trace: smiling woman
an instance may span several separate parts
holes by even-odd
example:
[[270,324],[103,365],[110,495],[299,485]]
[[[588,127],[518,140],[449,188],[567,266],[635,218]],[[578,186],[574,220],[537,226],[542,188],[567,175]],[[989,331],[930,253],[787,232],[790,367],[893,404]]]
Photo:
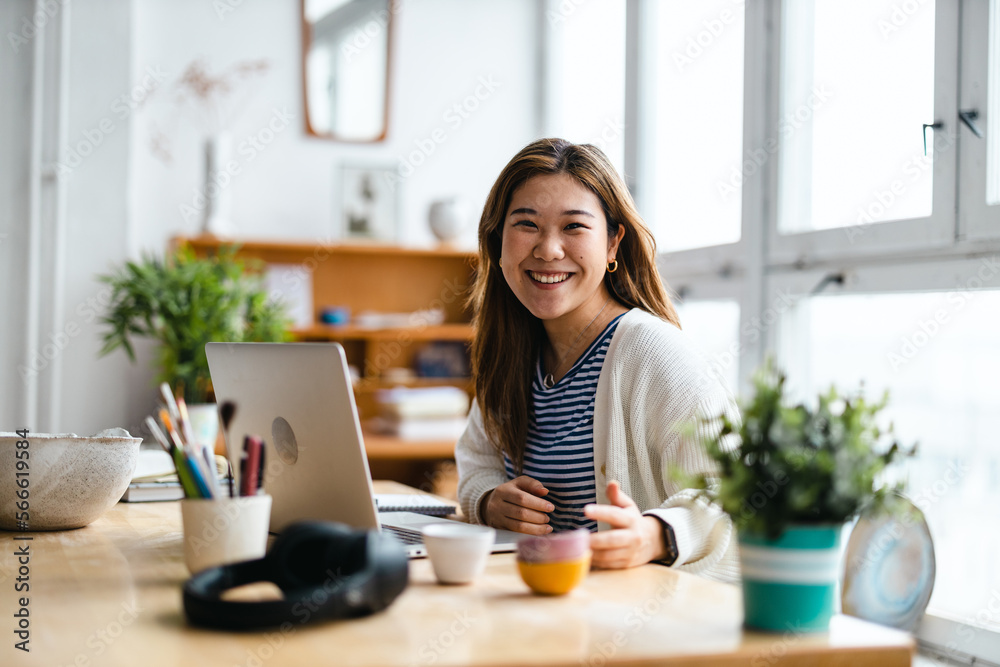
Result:
[[525,147],[503,170],[489,196],[480,223],[480,265],[473,291],[476,329],[472,360],[477,397],[466,431],[456,446],[460,502],[473,521],[535,535],[583,527],[593,531],[590,542],[596,567],[628,567],[656,560],[722,580],[736,579],[735,543],[728,518],[664,475],[669,466],[710,473],[714,468],[695,437],[682,436],[680,426],[716,409],[736,416],[733,399],[710,373],[707,362],[683,333],[655,265],[655,245],[624,184],[604,154],[596,147],[547,138]]
[[[593,322],[597,311],[608,302],[609,293],[603,282],[607,266],[615,261],[618,245],[625,232],[625,227],[619,224],[613,236],[609,235],[608,224],[598,197],[573,177],[565,173],[534,176],[513,194],[502,232],[502,259],[508,260],[502,274],[518,300],[536,317],[545,323],[550,345],[546,351],[552,353],[555,346],[576,338],[571,332],[581,330],[583,322]],[[609,317],[625,311],[624,306],[617,305],[608,312]],[[556,357],[560,358],[571,352],[572,348],[563,348]],[[552,373],[559,370],[547,364]]]

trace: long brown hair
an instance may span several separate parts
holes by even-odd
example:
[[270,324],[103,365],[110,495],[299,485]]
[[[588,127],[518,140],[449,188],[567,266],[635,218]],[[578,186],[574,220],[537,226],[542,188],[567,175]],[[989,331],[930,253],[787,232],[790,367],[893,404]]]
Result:
[[568,174],[594,193],[600,201],[607,221],[609,239],[616,235],[620,226],[626,228],[616,255],[618,267],[614,273],[605,273],[604,283],[611,297],[628,308],[641,308],[679,327],[679,320],[655,265],[655,242],[652,234],[638,213],[626,186],[602,150],[588,144],[573,144],[561,139],[541,139],[523,148],[504,168],[490,191],[479,223],[479,251],[478,268],[470,299],[474,314],[475,336],[472,346],[472,369],[475,380],[476,398],[483,415],[486,434],[499,450],[508,456],[519,472],[522,468],[530,412],[532,375],[546,335],[542,322],[525,308],[510,289],[499,268],[504,220],[514,192],[534,175]]

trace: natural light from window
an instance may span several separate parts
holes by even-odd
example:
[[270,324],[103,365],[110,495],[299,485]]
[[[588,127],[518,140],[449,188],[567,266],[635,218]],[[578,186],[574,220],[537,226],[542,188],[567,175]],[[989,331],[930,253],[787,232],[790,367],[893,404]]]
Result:
[[781,343],[781,365],[793,371],[788,380],[799,397],[814,396],[834,383],[841,390],[856,390],[863,379],[866,396],[877,399],[886,388],[891,392],[886,418],[892,421],[901,444],[918,444],[918,456],[908,464],[908,496],[925,512],[936,548],[937,576],[929,611],[976,625],[993,623],[1000,629],[1000,614],[984,620],[978,612],[991,603],[991,596],[1000,590],[1000,572],[996,559],[1000,542],[1000,454],[996,426],[1000,356],[997,333],[1000,328],[1000,291],[970,291],[963,285],[950,292],[818,297],[801,302],[784,324]]
[[702,300],[682,302],[676,304],[683,331],[698,345],[708,358],[713,372],[735,396],[738,387],[740,307],[736,300]]
[[782,14],[784,53],[781,78],[779,230],[786,233],[842,227],[930,216],[932,205],[932,160],[934,151],[954,151],[954,126],[927,131],[927,157],[924,153],[922,125],[935,122],[934,101],[935,2],[919,2],[899,19],[899,0],[784,0]]
[[553,130],[560,137],[575,143],[591,143],[602,149],[620,173],[624,173],[625,71],[625,2],[589,2],[580,4],[566,3],[550,10],[546,19],[550,25],[551,52],[553,64],[547,84],[551,89],[546,93]]
[[744,5],[730,0],[715,0],[700,2],[651,3],[656,14],[656,61],[649,71],[650,79],[642,83],[654,90],[652,137],[642,137],[641,142],[655,141],[652,173],[643,186],[651,189],[652,211],[643,211],[655,231],[659,251],[672,251],[737,242],[741,236],[742,186],[749,179],[760,177],[762,167],[743,151]]

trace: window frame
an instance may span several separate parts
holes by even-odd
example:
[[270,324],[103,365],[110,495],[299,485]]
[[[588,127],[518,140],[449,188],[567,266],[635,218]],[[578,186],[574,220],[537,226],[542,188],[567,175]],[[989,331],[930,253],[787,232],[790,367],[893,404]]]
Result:
[[[963,139],[959,159],[958,240],[973,242],[1000,238],[1000,205],[988,205],[986,201],[987,191],[987,159],[988,141],[991,131],[1000,131],[1000,119],[991,119],[989,97],[993,97],[995,110],[1000,114],[1000,90],[989,91],[990,57],[989,47],[991,23],[996,32],[994,39],[1000,49],[1000,1],[989,2],[965,2],[962,7],[961,73],[960,110],[977,110],[979,114],[978,124],[986,133],[987,139],[978,139],[964,124],[959,127]],[[1000,69],[1000,53],[994,53],[993,68]],[[1000,157],[996,169],[1000,178]],[[994,74],[1000,81],[1000,71]],[[990,3],[994,8],[991,16]]]
[[[957,2],[942,1],[935,4],[935,37],[934,118],[927,121],[944,123],[940,131],[950,138],[949,149],[934,153],[932,209],[931,215],[924,218],[906,219],[812,231],[779,232],[779,215],[772,215],[768,222],[768,258],[770,264],[805,265],[861,255],[868,256],[911,253],[920,250],[937,250],[952,245],[955,239],[956,155],[960,136],[957,132],[958,58],[959,16]],[[775,110],[770,117],[771,136],[780,138],[781,96],[787,84],[784,67],[779,55],[777,67],[773,74],[776,84],[772,86],[771,108]],[[780,148],[770,195],[777,207],[781,205],[779,176],[781,167],[790,157]],[[782,1],[770,0],[775,21],[777,52],[783,47]],[[927,134],[929,144],[941,136],[936,130]]]

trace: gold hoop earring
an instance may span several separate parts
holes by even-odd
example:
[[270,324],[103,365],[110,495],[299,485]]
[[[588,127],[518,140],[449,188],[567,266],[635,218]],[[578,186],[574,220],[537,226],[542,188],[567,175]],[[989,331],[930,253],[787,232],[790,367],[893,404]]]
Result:
[[608,273],[614,273],[618,268],[618,263],[616,259],[611,262],[608,263],[607,268]]
[[499,267],[502,268],[502,259],[503,258],[499,259],[498,264]]

